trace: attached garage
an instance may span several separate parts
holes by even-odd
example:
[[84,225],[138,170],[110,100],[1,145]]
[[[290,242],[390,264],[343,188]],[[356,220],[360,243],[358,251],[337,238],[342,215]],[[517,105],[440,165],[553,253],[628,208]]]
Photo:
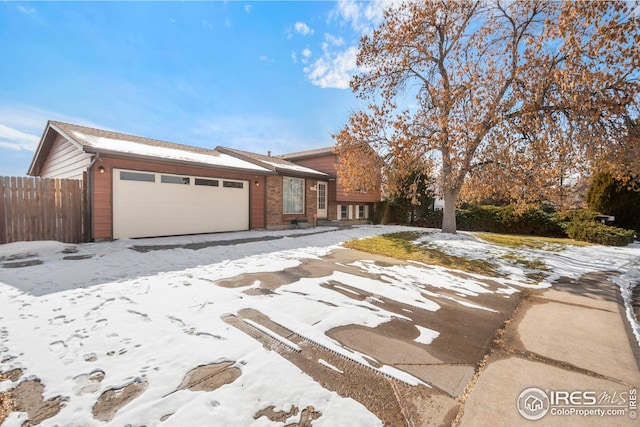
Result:
[[119,169],[113,169],[113,238],[132,238],[249,230],[249,181],[222,178],[206,178],[193,176]]

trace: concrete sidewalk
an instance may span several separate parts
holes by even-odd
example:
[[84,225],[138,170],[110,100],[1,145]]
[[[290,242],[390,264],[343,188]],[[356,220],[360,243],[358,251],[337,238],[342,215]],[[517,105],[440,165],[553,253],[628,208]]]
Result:
[[636,417],[640,409],[637,399],[640,388],[640,363],[639,348],[628,324],[618,286],[607,280],[609,273],[593,273],[585,276],[576,283],[565,282],[557,284],[547,290],[535,292],[525,300],[484,365],[471,383],[458,419],[459,426],[575,426],[596,425],[619,426],[638,426],[640,422]]

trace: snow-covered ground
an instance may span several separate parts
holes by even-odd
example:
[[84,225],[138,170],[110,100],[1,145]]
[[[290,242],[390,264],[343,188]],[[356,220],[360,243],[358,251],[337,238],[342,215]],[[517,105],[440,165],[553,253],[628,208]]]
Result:
[[[499,264],[503,277],[493,279],[499,288],[490,290],[480,275],[461,276],[443,268],[414,263],[386,267],[365,258],[352,264],[364,273],[361,277],[335,270],[330,276],[303,278],[267,294],[246,294],[247,289],[260,287],[260,280],[243,287],[221,287],[214,283],[243,274],[278,272],[327,255],[345,241],[409,229],[395,226],[366,226],[345,230],[310,229],[273,232],[248,232],[155,239],[121,240],[114,242],[70,245],[53,242],[22,242],[0,246],[0,261],[38,259],[42,264],[19,268],[0,268],[0,372],[21,367],[26,378],[39,378],[45,386],[45,399],[62,396],[65,407],[42,425],[96,426],[105,424],[92,418],[92,406],[104,391],[121,387],[136,381],[145,381],[149,386],[139,397],[116,413],[111,425],[181,426],[198,425],[251,426],[275,425],[265,417],[254,419],[255,413],[270,406],[287,411],[292,404],[300,408],[312,406],[323,415],[312,423],[316,426],[367,426],[382,425],[362,404],[328,390],[274,352],[223,320],[225,316],[250,308],[257,310],[287,328],[353,360],[361,361],[365,355],[344,347],[324,334],[328,329],[350,324],[373,327],[401,316],[347,296],[351,289],[335,285],[336,291],[321,285],[341,283],[380,298],[385,298],[437,313],[439,288],[453,293],[458,303],[474,308],[489,309],[471,302],[472,296],[489,292],[509,295],[525,287],[547,287],[560,275],[576,278],[590,271],[618,271],[617,281],[628,305],[631,287],[640,281],[640,243],[621,248],[569,246],[555,251],[504,248],[489,244],[465,232],[454,236],[433,232],[421,240],[456,255],[485,259]],[[241,372],[240,378],[211,392],[177,391],[186,373],[199,366],[231,360]],[[544,261],[551,269],[549,278],[536,284],[526,277],[528,270],[504,257],[509,254]],[[197,250],[178,248],[140,253],[131,246],[172,245],[259,238],[266,240],[207,247]],[[410,384],[422,383],[419,379],[385,364],[378,370]],[[427,345],[438,338],[440,332],[421,327],[417,342]],[[89,374],[99,371],[105,374],[99,386],[87,387]],[[19,426],[27,415],[13,413],[2,426]],[[0,382],[0,392],[16,385],[10,381]],[[427,280],[432,287],[429,295],[419,285]],[[63,259],[70,256],[93,255],[86,259]],[[634,323],[634,331],[640,344],[640,328]],[[320,358],[319,364],[341,371]]]

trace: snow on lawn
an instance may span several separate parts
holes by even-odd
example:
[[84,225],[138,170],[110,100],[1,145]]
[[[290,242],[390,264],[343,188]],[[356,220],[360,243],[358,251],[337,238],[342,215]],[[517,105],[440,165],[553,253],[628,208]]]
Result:
[[[162,417],[173,413],[161,425],[178,426],[202,424],[256,426],[274,425],[265,417],[254,419],[256,412],[273,405],[276,411],[312,406],[323,415],[312,423],[316,426],[363,426],[381,425],[380,421],[358,402],[325,389],[275,352],[266,350],[262,344],[222,320],[247,308],[258,310],[280,325],[357,362],[366,363],[363,354],[347,348],[324,334],[334,327],[352,324],[374,327],[399,316],[369,302],[383,297],[438,314],[438,289],[452,290],[456,297],[446,296],[465,306],[486,309],[469,301],[475,295],[492,292],[508,295],[524,287],[546,287],[555,276],[577,277],[592,270],[618,270],[624,283],[637,282],[640,245],[636,244],[624,248],[570,247],[558,252],[502,249],[463,233],[456,236],[432,233],[422,239],[452,254],[484,258],[500,264],[509,277],[493,279],[499,288],[493,292],[480,275],[461,276],[443,268],[428,267],[419,263],[385,267],[365,259],[354,263],[367,277],[336,271],[326,277],[304,278],[275,290],[273,294],[250,296],[242,291],[261,285],[258,280],[248,287],[227,288],[213,284],[217,281],[248,273],[276,272],[299,265],[302,259],[322,257],[346,240],[408,230],[404,227],[367,226],[344,230],[311,229],[276,232],[248,232],[156,239],[122,240],[114,242],[66,245],[55,242],[23,242],[0,246],[0,262],[38,258],[43,264],[20,268],[0,268],[0,372],[22,367],[27,378],[39,378],[45,386],[45,399],[61,395],[65,402],[63,409],[42,425],[92,426],[105,425],[92,417],[92,407],[102,392],[142,380],[149,385],[140,396],[117,412],[109,425],[159,425]],[[211,392],[177,390],[186,373],[199,366],[228,361],[242,372],[238,379]],[[500,257],[508,251],[543,260],[552,270],[552,277],[540,284],[531,284],[523,270]],[[139,253],[130,246],[173,245],[258,238],[266,240],[207,247],[197,250],[180,248]],[[390,366],[382,366],[379,371],[414,385],[423,382]],[[417,341],[426,344],[438,338],[438,332],[422,328]],[[105,375],[97,387],[87,387],[88,376],[99,370]],[[13,414],[2,426],[20,425],[26,414]],[[347,294],[360,291],[374,295],[360,302]],[[87,259],[64,259],[75,250],[72,255],[94,255]],[[16,385],[7,380],[0,384],[0,391]],[[329,289],[327,283],[345,284]],[[425,281],[434,289],[426,292]]]

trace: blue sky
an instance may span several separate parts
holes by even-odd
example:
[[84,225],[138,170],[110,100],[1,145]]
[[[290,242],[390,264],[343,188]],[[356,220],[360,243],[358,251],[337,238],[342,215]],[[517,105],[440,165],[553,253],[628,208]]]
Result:
[[350,112],[363,106],[347,85],[356,70],[355,59],[359,38],[380,23],[383,8],[390,0],[358,2],[341,0],[334,1],[122,2],[21,2],[5,1],[0,3],[0,175],[25,175],[48,118],[191,145],[213,147],[219,145],[264,153],[268,150],[278,154],[334,145],[331,136],[345,124]]

